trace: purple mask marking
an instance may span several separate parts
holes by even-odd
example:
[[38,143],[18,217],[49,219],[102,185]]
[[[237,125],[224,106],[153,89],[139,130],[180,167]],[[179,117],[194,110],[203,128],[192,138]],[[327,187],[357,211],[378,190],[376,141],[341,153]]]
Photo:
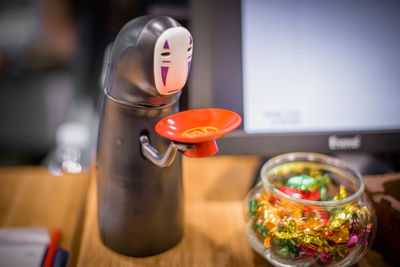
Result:
[[167,40],[166,40],[163,47],[165,49],[169,49],[169,45]]
[[190,44],[192,44],[193,43],[192,36],[190,36]]
[[163,67],[163,65],[161,68],[162,80],[165,87],[166,84],[167,75],[169,67]]
[[191,61],[189,61],[188,64],[188,70],[187,77],[189,74],[190,67],[191,65]]

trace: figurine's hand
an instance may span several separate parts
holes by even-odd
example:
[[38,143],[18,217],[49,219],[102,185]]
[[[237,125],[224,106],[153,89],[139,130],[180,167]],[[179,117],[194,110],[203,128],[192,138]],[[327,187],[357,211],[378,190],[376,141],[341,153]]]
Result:
[[193,144],[178,143],[171,141],[168,147],[166,153],[162,154],[155,148],[151,144],[147,135],[140,136],[141,150],[143,156],[152,162],[156,165],[160,167],[167,167],[171,165],[175,157],[177,150],[185,151],[193,147]]

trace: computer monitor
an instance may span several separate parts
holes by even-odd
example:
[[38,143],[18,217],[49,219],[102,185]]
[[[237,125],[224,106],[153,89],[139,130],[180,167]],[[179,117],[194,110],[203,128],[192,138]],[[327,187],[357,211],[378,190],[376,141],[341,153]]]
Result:
[[393,0],[380,1],[368,0],[337,0],[333,1],[307,0],[224,0],[216,1],[192,0],[192,30],[195,41],[189,96],[189,108],[215,107],[231,109],[243,116],[243,123],[241,128],[217,141],[222,154],[257,154],[267,156],[296,151],[310,151],[331,154],[339,152],[400,153],[400,29],[400,2]]

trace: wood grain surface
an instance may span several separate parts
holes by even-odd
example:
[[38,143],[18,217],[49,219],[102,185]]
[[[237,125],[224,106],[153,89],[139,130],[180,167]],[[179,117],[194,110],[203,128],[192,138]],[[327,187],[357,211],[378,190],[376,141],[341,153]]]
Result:
[[88,197],[86,216],[83,233],[81,247],[78,258],[78,266],[252,266],[258,262],[263,265],[265,261],[252,252],[244,234],[243,205],[243,200],[247,193],[260,161],[258,157],[213,157],[209,158],[197,159],[183,158],[183,169],[185,200],[185,215],[184,236],[180,243],[172,249],[158,255],[142,258],[127,257],[114,252],[104,246],[101,242],[99,236],[97,219],[96,186],[95,180],[92,180]]
[[89,179],[89,172],[78,174],[65,174],[61,176],[53,176],[43,167],[4,167],[0,169],[0,227],[28,227],[32,226],[45,227],[50,231],[53,229],[59,229],[61,233],[60,246],[70,251],[73,247],[74,239],[78,224],[82,221],[82,213],[86,197]]
[[[141,258],[134,258],[121,255],[110,250],[101,243],[98,232],[95,172],[86,172],[78,175],[66,174],[62,176],[51,176],[44,167],[16,167],[0,168],[0,227],[24,226],[42,226],[50,229],[60,229],[62,234],[60,246],[72,252],[68,266],[232,266],[270,266],[263,258],[253,251],[247,240],[244,229],[243,201],[253,183],[262,162],[260,158],[255,156],[216,156],[208,158],[198,159],[183,158],[183,172],[185,203],[185,219],[183,240],[173,248],[156,256]],[[386,185],[376,181],[391,182],[400,180],[400,173],[382,176],[369,176],[365,179],[368,189],[381,199],[382,189]],[[391,266],[384,261],[382,255],[371,249],[364,258],[359,262],[357,266]]]
[[[92,179],[88,194],[86,215],[80,249],[76,252],[77,266],[199,266],[203,267],[212,266],[272,266],[265,260],[253,251],[246,238],[244,226],[243,201],[262,162],[259,157],[247,156],[216,156],[208,158],[199,159],[183,158],[183,171],[185,202],[184,235],[180,243],[168,251],[154,256],[142,258],[134,258],[121,255],[110,250],[101,243],[98,231],[96,193],[96,180]],[[357,266],[391,266],[384,262],[382,255],[371,249],[364,258],[359,262]]]

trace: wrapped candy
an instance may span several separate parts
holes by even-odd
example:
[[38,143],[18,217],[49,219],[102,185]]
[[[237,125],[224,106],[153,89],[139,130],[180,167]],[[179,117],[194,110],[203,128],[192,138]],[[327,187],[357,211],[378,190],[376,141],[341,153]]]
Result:
[[320,191],[320,197],[321,201],[326,201],[327,199],[327,195],[326,197],[327,190],[325,186],[321,186]]
[[255,198],[251,199],[250,204],[249,213],[248,211],[248,216],[255,218],[255,222],[253,225],[253,230],[264,238],[264,244],[266,247],[270,247],[270,240],[272,235],[278,227],[280,220],[280,218],[277,213],[277,208],[272,205],[272,204],[266,199],[270,197],[262,194],[258,194]]
[[300,250],[297,246],[297,242],[295,240],[291,239],[285,239],[273,238],[272,242],[274,247],[279,255],[284,258],[294,259],[295,258],[299,256]]
[[338,195],[334,197],[334,200],[339,200],[343,199],[347,197],[347,193],[345,188],[342,184],[341,186],[340,184],[339,193]]
[[[265,248],[272,249],[279,257],[292,260],[315,258],[320,265],[328,265],[333,262],[337,262],[346,257],[349,253],[368,232],[361,221],[362,215],[370,215],[366,207],[361,207],[354,204],[348,204],[333,208],[323,208],[311,205],[300,207],[291,203],[272,194],[268,194],[261,190],[263,192],[255,194],[249,200],[249,206],[247,216],[251,218],[253,230],[256,234],[258,239],[263,242]],[[278,177],[272,184],[281,192],[294,198],[313,201],[335,201],[347,198],[348,194],[344,185],[333,184],[328,174],[311,168],[308,173],[289,176],[286,180]],[[293,174],[288,170],[284,170],[288,175]],[[330,194],[331,198],[328,197],[328,188],[330,188]],[[337,194],[331,194],[334,188]],[[300,168],[296,165],[296,170]]]
[[305,220],[304,228],[307,229],[311,229],[315,231],[317,231],[324,227],[325,223],[323,219],[319,215],[316,211],[312,211],[310,212],[309,212]]
[[304,191],[306,190],[309,191],[312,189],[315,189],[317,185],[317,180],[314,178],[310,176],[305,174],[303,174],[289,178],[287,182],[286,183],[287,186],[298,189]]
[[308,191],[304,193],[303,199],[310,200],[314,200],[312,201],[319,200],[321,199],[321,195],[320,192],[312,189],[313,190]]
[[301,191],[290,187],[285,186],[280,188],[279,187],[279,192],[280,191],[288,195],[293,197],[302,199],[304,198],[304,194]]

